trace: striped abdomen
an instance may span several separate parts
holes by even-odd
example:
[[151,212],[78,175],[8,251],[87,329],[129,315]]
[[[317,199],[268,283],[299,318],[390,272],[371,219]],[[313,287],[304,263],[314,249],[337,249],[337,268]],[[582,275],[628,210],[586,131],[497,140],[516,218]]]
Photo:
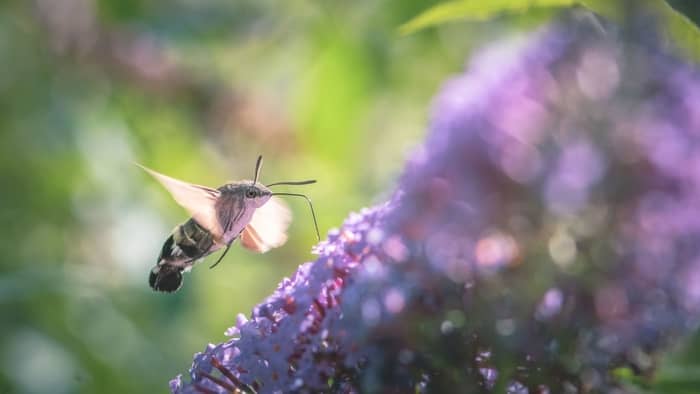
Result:
[[193,219],[189,220],[175,228],[164,244],[159,257],[157,265],[152,269],[149,278],[149,284],[154,290],[170,292],[177,290],[182,285],[182,272],[190,267],[199,259],[217,250],[220,246],[214,243],[212,234],[201,226]]

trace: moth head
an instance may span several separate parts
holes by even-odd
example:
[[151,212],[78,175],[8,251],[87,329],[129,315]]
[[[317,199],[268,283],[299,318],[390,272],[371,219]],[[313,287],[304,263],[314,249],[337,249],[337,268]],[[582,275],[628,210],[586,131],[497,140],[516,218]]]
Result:
[[244,186],[242,191],[244,197],[247,201],[251,201],[256,208],[258,208],[265,204],[270,198],[272,196],[272,192],[265,186],[259,183],[253,184],[248,184]]
[[225,196],[230,196],[237,199],[241,199],[245,200],[247,206],[255,208],[258,208],[265,204],[272,196],[272,192],[264,185],[260,183],[253,183],[248,180],[243,181],[238,181],[230,182],[222,186],[218,190]]
[[269,200],[272,195],[272,193],[267,187],[260,183],[258,181],[262,164],[262,156],[259,156],[256,162],[253,181],[249,183],[241,183],[243,196],[248,202],[252,202],[254,207],[258,208],[265,204]]

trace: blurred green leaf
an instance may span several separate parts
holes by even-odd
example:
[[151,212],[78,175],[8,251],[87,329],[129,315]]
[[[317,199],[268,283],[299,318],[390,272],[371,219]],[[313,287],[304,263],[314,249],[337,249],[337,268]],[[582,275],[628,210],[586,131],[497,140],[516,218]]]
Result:
[[[620,23],[622,17],[627,14],[625,10],[627,2],[620,2],[605,0],[496,0],[489,2],[484,2],[472,0],[460,0],[439,4],[430,8],[399,27],[399,33],[404,35],[413,33],[422,29],[452,21],[459,20],[484,21],[506,13],[523,13],[538,8],[567,7],[579,5]],[[700,29],[685,15],[675,9],[665,0],[641,0],[634,5],[647,7],[658,17],[664,36],[672,42],[686,54],[696,61],[700,60]]]
[[522,13],[534,8],[557,7],[570,6],[579,3],[575,0],[493,0],[488,2],[473,0],[459,0],[436,5],[399,27],[399,32],[403,35],[415,32],[424,28],[456,20],[468,20],[481,21],[490,19],[498,15],[506,13]]
[[667,37],[671,39],[682,51],[696,61],[700,61],[700,29],[685,15],[672,8],[666,1],[661,0],[657,0],[652,2],[658,10],[665,27]]

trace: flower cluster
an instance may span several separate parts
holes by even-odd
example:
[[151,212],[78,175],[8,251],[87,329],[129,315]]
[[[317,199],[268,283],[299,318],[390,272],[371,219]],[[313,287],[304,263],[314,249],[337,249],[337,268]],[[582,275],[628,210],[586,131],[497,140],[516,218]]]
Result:
[[286,392],[304,388],[327,387],[331,378],[338,388],[344,387],[343,378],[355,375],[362,358],[361,349],[347,342],[349,335],[343,327],[344,317],[340,306],[347,283],[353,281],[359,266],[376,252],[377,245],[367,238],[367,233],[382,227],[382,219],[390,209],[390,203],[351,216],[340,230],[331,230],[327,240],[318,245],[314,251],[321,256],[315,262],[302,264],[292,278],[282,280],[275,292],[255,308],[250,319],[239,314],[236,325],[225,332],[234,339],[218,345],[210,345],[205,352],[196,355],[191,372],[192,383],[185,385],[179,377],[171,382],[172,392],[227,392],[239,390],[245,392]]
[[188,383],[179,377],[171,382],[172,392],[412,392],[434,391],[534,393],[607,391],[618,385],[611,370],[623,367],[641,375],[653,371],[657,352],[671,341],[697,328],[700,306],[700,77],[695,69],[666,54],[650,40],[631,41],[615,29],[571,20],[549,27],[528,40],[488,49],[473,61],[467,72],[448,82],[435,101],[431,131],[424,145],[411,156],[397,190],[388,203],[353,215],[317,247],[318,260],[303,265],[247,318],[241,315],[228,333],[234,338],[196,354]]

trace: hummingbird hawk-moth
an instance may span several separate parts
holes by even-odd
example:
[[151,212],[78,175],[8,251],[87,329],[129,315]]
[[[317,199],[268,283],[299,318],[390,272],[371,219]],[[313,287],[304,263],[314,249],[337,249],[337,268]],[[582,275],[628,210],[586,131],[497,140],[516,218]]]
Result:
[[262,253],[285,244],[287,237],[286,232],[291,220],[291,212],[284,202],[274,196],[280,195],[301,197],[307,200],[311,209],[317,236],[319,235],[315,214],[310,200],[306,195],[295,193],[273,193],[268,187],[280,185],[302,185],[315,183],[315,180],[292,182],[280,182],[264,185],[258,182],[263,157],[259,155],[255,168],[254,179],[230,182],[216,189],[189,183],[175,179],[139,165],[162,184],[169,192],[178,204],[185,208],[192,216],[174,229],[163,245],[156,264],[150,271],[149,284],[155,291],[174,292],[181,287],[183,280],[183,272],[188,272],[199,260],[224,247],[224,252],[210,268],[216,266],[225,256],[233,242],[238,238],[244,247],[253,251]]

